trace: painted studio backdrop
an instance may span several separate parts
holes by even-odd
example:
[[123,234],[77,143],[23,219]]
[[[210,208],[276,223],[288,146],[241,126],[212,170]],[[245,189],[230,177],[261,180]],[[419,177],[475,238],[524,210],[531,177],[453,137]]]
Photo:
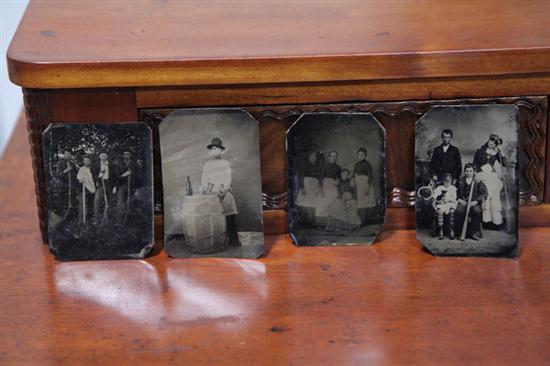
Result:
[[[263,223],[262,219],[259,132],[258,123],[246,112],[236,109],[198,109],[175,111],[167,116],[159,126],[162,160],[164,208],[165,248],[170,255],[178,257],[190,257],[202,255],[210,255],[228,257],[257,257],[263,253]],[[203,235],[190,233],[186,225],[194,225],[221,237],[222,231],[226,230],[229,236],[228,240],[238,242],[237,246],[230,244],[196,244],[204,247],[193,248],[190,236]],[[225,185],[222,189],[220,182],[213,182],[212,189],[208,189],[205,174],[219,175],[214,179],[225,180]],[[201,215],[197,212],[205,209],[210,204],[223,208],[224,213],[218,213],[216,208]],[[221,217],[216,223],[213,217],[218,214],[226,216],[226,224]],[[194,224],[188,223],[192,215],[199,217]],[[230,237],[235,225],[238,236]],[[212,196],[217,195],[222,207]],[[207,215],[210,221],[205,223]],[[220,173],[226,178],[219,178]],[[217,152],[220,156],[213,156]]]
[[500,105],[478,105],[474,106],[448,106],[434,107],[416,123],[416,188],[417,192],[416,207],[417,237],[432,253],[440,255],[478,255],[515,256],[518,252],[517,231],[519,196],[518,111],[514,106]]

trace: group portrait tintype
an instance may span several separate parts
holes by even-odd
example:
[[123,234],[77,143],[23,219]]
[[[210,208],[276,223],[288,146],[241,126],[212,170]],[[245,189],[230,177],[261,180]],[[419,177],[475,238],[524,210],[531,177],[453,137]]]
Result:
[[153,246],[152,155],[151,130],[142,123],[94,124],[64,124],[50,124],[43,134],[43,152],[45,167],[45,181],[48,205],[48,234],[50,250],[61,260],[82,259],[137,258],[145,257]]
[[286,142],[288,170],[288,217],[289,233],[295,244],[313,246],[347,244],[372,244],[385,222],[385,131],[375,117],[368,113],[305,113],[287,131]]
[[170,256],[183,258],[208,256],[250,258],[256,258],[264,254],[261,180],[260,166],[259,126],[257,121],[245,111],[238,109],[190,109],[171,112],[159,125],[162,169],[164,208],[164,248]]
[[514,106],[498,105],[477,105],[473,106],[448,106],[434,107],[416,123],[416,187],[417,191],[416,206],[417,238],[432,254],[440,255],[515,256],[518,251],[517,229],[519,200],[518,111]]

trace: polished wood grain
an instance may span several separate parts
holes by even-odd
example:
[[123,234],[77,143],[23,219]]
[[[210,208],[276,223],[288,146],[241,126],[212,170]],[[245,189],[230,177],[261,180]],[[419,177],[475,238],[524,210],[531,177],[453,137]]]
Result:
[[457,1],[341,1],[186,1],[64,1],[61,7],[55,0],[42,0],[31,2],[8,52],[8,64],[12,81],[27,88],[101,87],[303,82],[501,75],[550,72],[550,29],[546,26],[550,12],[550,3],[546,1],[508,1],[504,4],[486,0],[473,2]]
[[[544,202],[546,203],[550,203],[550,161],[547,160],[545,166],[545,191]],[[547,135],[549,136],[547,139],[546,146],[546,156],[550,158],[550,128],[549,126]],[[549,108],[548,113],[547,123],[550,124],[550,110]]]
[[504,365],[543,365],[548,363],[550,335],[550,228],[520,229],[522,252],[518,260],[481,258],[436,258],[423,251],[412,230],[385,230],[371,247],[297,248],[284,235],[266,236],[267,256],[259,260],[223,259],[171,260],[163,252],[144,260],[77,262],[58,263],[42,244],[36,221],[31,161],[25,141],[24,123],[20,123],[0,165],[1,276],[0,281],[0,363],[4,365],[183,365],[356,365],[361,364],[442,365],[487,364]]
[[136,88],[136,103],[139,108],[162,108],[168,106],[202,107],[207,106],[233,106],[285,104],[330,103],[360,101],[390,101],[471,98],[506,97],[529,95],[548,95],[550,91],[550,75],[532,74],[517,75],[468,77],[357,81],[321,83],[295,83],[273,84],[158,87],[144,87]]

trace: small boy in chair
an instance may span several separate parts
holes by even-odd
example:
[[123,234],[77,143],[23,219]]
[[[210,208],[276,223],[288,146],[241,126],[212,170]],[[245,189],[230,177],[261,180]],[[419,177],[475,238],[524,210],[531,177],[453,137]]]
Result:
[[439,231],[439,238],[441,241],[444,237],[444,215],[449,215],[449,227],[450,225],[449,235],[450,239],[455,239],[454,228],[454,215],[457,205],[457,188],[452,184],[453,178],[450,173],[443,174],[443,185],[436,187],[433,193],[434,200],[433,205],[437,215],[437,220]]

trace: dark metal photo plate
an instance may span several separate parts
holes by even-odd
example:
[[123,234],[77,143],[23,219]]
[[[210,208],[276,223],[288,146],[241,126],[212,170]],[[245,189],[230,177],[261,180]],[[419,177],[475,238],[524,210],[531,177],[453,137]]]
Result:
[[309,246],[350,245],[372,244],[384,225],[386,205],[385,194],[386,187],[385,164],[385,130],[372,114],[368,113],[304,113],[286,132],[286,142],[288,189],[288,226],[289,234],[296,245]]
[[102,123],[70,124],[50,124],[42,134],[48,211],[48,235],[50,251],[60,260],[74,260],[144,258],[154,246],[153,212],[152,153],[151,130],[144,123],[124,123],[108,124]]
[[257,258],[264,254],[264,241],[260,164],[259,123],[245,111],[238,109],[185,109],[170,113],[159,125],[162,168],[164,207],[164,247],[169,256],[178,258],[213,257]]
[[518,253],[519,162],[518,153],[518,111],[516,107],[504,105],[478,105],[474,106],[436,106],[416,122],[416,154],[415,158],[416,180],[416,237],[428,251],[435,255],[462,256],[488,256],[515,257]]

